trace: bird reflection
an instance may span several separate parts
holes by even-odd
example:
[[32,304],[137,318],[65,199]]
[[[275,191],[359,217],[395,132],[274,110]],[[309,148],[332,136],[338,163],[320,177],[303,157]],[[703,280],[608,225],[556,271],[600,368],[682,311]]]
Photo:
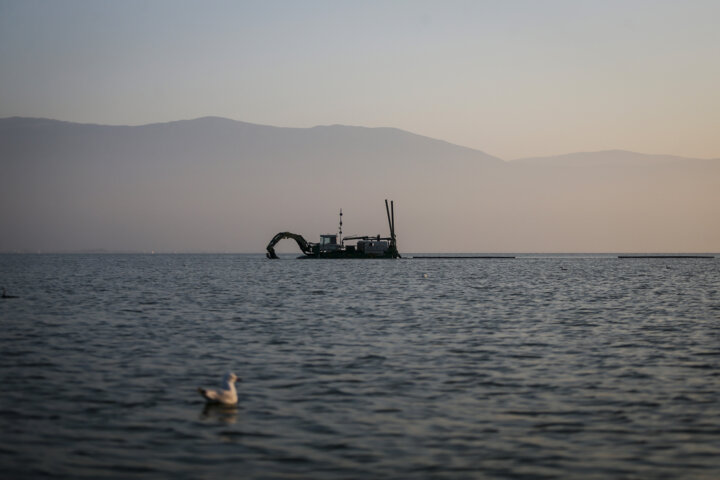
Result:
[[229,425],[236,423],[238,415],[238,407],[235,405],[230,406],[218,404],[205,404],[201,414],[200,419],[207,420],[217,421]]
[[12,295],[8,295],[6,292],[6,290],[3,286],[2,291],[1,299],[15,299],[19,297]]

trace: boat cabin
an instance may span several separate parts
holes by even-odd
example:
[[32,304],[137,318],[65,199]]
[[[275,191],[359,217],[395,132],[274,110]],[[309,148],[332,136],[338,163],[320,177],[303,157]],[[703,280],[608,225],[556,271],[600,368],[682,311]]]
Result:
[[320,236],[320,243],[319,247],[321,252],[334,252],[340,250],[340,244],[337,243],[337,234],[324,234]]

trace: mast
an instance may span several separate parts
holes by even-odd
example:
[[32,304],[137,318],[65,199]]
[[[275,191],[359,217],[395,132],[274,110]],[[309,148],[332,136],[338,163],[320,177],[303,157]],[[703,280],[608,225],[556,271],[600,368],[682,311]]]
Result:
[[395,231],[394,216],[394,201],[390,201],[390,205],[388,205],[388,201],[386,198],[385,202],[386,210],[390,232],[390,251],[393,258],[400,258],[400,255],[397,250]]
[[394,201],[392,200],[390,201],[391,217],[392,223],[391,236],[393,244],[394,246],[395,244],[395,228],[394,207]]
[[342,214],[342,209],[340,209],[339,216],[339,227],[338,240],[338,244],[342,245],[342,227],[343,223],[342,220],[343,212]]

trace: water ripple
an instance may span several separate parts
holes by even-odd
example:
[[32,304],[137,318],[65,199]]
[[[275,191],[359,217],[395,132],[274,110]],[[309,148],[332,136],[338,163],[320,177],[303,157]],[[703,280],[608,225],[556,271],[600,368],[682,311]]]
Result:
[[[608,257],[526,258],[486,263],[459,260],[365,261],[268,261],[257,255],[1,255],[3,282],[22,298],[0,303],[0,372],[4,393],[0,400],[0,467],[8,478],[149,477],[193,478],[237,474],[252,478],[720,478],[720,269],[716,260],[676,260],[670,270],[653,260],[629,262]],[[223,372],[232,369],[242,377],[238,408],[206,408],[194,387],[217,383]]]

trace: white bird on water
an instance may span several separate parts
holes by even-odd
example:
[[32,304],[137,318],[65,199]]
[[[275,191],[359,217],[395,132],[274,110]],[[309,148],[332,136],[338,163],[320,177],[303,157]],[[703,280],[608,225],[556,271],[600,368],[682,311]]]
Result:
[[228,371],[223,380],[223,388],[219,390],[213,390],[201,388],[198,388],[198,392],[206,399],[207,403],[214,404],[229,405],[233,405],[237,404],[237,392],[235,386],[235,381],[242,381],[233,373]]

